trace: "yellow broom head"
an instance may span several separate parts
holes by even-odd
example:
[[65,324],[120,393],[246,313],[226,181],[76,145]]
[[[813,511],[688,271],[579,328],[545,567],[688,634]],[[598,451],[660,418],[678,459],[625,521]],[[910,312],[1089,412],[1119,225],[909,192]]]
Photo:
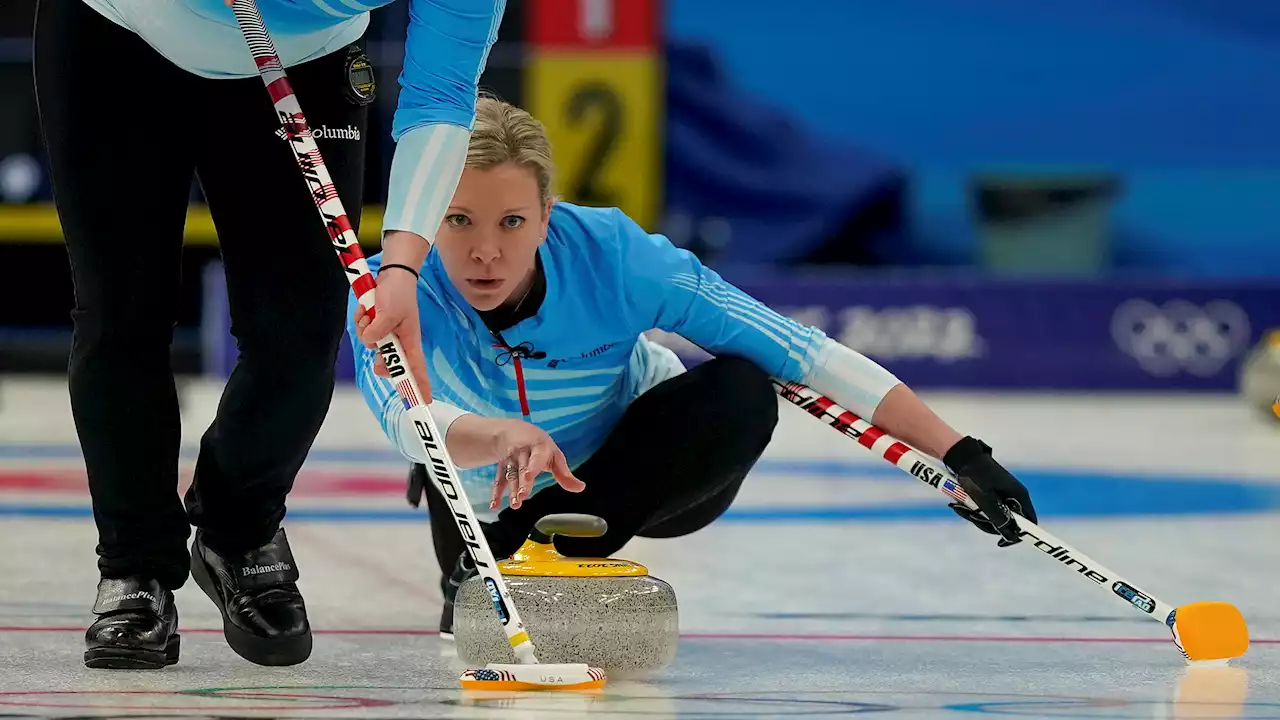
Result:
[[1177,608],[1172,619],[1172,629],[1175,641],[1187,659],[1192,662],[1224,661],[1242,657],[1249,647],[1249,637],[1247,625],[1240,611],[1230,603],[1220,602],[1196,602]]
[[596,690],[604,687],[607,677],[603,670],[583,664],[574,663],[566,664],[513,664],[491,663],[482,668],[465,670],[460,678],[463,689],[477,691],[539,691],[548,690],[571,691]]

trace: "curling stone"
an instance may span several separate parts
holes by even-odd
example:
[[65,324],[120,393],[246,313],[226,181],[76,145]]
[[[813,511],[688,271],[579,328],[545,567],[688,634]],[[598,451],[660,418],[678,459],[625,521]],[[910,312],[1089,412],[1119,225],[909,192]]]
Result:
[[[678,635],[677,600],[672,586],[649,573],[644,565],[623,559],[566,557],[555,550],[553,536],[599,537],[608,529],[604,519],[590,515],[558,514],[542,518],[525,544],[509,559],[498,565],[531,640],[540,663],[585,663],[613,674],[641,673],[662,668],[674,658]],[[458,657],[465,663],[478,664],[517,662],[480,576],[474,576],[460,586],[455,603],[454,636]]]
[[1272,420],[1280,420],[1280,329],[1276,329],[1267,334],[1246,356],[1241,364],[1239,372],[1239,392],[1249,406],[1256,409]]

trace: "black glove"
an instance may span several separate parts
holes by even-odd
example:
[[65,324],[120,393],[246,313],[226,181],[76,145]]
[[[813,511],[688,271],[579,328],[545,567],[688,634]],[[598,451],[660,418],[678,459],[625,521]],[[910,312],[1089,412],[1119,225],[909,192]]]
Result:
[[943,461],[955,474],[959,483],[979,509],[973,510],[959,503],[953,503],[949,506],[960,516],[987,533],[1000,536],[998,547],[1008,547],[1021,541],[1016,521],[1008,513],[1005,506],[1035,524],[1037,517],[1027,489],[991,456],[992,449],[980,440],[966,436],[945,453]]

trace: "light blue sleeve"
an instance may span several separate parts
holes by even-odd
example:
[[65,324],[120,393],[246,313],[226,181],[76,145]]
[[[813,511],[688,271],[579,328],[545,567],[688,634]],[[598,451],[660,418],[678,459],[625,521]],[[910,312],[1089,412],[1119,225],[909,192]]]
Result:
[[[427,464],[428,460],[422,449],[412,422],[406,412],[406,406],[390,380],[376,375],[373,368],[377,352],[367,348],[359,341],[354,322],[356,300],[353,295],[348,301],[347,334],[352,346],[355,369],[355,383],[365,402],[394,448],[410,461]],[[439,430],[447,439],[449,428],[454,420],[467,413],[461,409],[435,399],[428,407]],[[376,272],[376,259],[370,258],[371,269]]]
[[399,81],[401,89],[392,127],[392,137],[398,140],[411,129],[433,123],[453,124],[469,130],[473,127],[478,83],[497,35],[505,9],[505,0],[409,0],[409,17],[403,66]]
[[648,233],[622,212],[615,209],[613,217],[615,224],[626,297],[634,325],[639,332],[657,328],[678,334],[714,355],[731,354],[749,359],[771,375],[786,380],[799,381],[809,370],[825,336],[820,329],[803,325],[778,313],[724,280],[689,251],[675,247],[665,236]]
[[382,232],[397,230],[413,232],[432,243],[462,173],[474,120],[479,79],[498,31],[505,8],[505,0],[410,0],[404,64],[400,79],[401,90],[391,132],[397,144],[392,161]]
[[413,232],[432,243],[461,178],[468,150],[470,131],[457,125],[439,123],[415,127],[400,139],[393,156],[382,228],[383,232],[398,230]]
[[647,233],[623,213],[614,211],[621,251],[621,277],[625,278],[627,302],[639,333],[654,328],[678,334],[714,355],[736,355],[752,361],[769,375],[780,380],[805,383],[849,409],[869,419],[888,392],[901,381],[877,362],[831,339],[818,328],[803,325],[780,314],[728,282],[689,251],[675,247],[665,236]]

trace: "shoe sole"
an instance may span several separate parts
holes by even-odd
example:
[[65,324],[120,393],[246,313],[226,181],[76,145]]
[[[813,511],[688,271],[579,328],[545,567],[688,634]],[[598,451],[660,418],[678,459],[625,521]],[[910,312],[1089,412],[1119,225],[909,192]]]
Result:
[[197,550],[192,552],[192,577],[205,594],[212,600],[222,615],[224,634],[229,646],[241,657],[253,663],[264,666],[289,666],[303,663],[310,657],[313,647],[311,632],[296,637],[269,639],[253,635],[232,623],[206,565]]
[[156,651],[120,646],[106,646],[89,649],[84,654],[84,664],[90,669],[158,670],[178,663],[180,652],[180,635],[176,634],[169,638],[163,651]]

